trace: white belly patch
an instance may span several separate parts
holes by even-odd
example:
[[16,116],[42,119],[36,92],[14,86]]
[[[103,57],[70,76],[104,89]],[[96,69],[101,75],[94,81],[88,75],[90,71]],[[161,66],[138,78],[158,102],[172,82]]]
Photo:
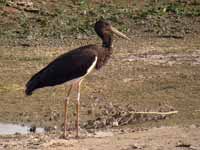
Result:
[[91,72],[94,68],[97,62],[97,57],[96,55],[95,60],[92,64],[88,69],[86,74],[82,76],[71,80],[66,82],[67,85],[69,85],[79,82],[81,80]]

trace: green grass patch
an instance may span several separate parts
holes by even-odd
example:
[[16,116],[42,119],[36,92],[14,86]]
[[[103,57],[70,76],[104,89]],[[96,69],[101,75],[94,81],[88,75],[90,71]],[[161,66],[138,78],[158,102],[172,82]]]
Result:
[[7,0],[0,0],[0,8],[6,6],[7,4]]
[[[35,1],[33,7],[38,10],[37,13],[32,12],[28,12],[24,9],[17,5],[20,8],[18,13],[9,13],[5,11],[0,11],[0,18],[2,21],[0,24],[0,38],[9,39],[21,39],[36,40],[44,38],[55,39],[62,40],[67,37],[75,37],[79,34],[89,36],[95,34],[93,28],[95,22],[101,18],[106,19],[110,21],[121,31],[126,32],[134,31],[134,25],[138,23],[144,22],[149,30],[154,30],[158,26],[162,26],[163,19],[169,19],[173,16],[184,17],[191,16],[198,17],[200,14],[200,5],[196,4],[189,4],[176,1],[174,2],[163,1],[158,2],[146,1],[141,7],[138,3],[127,1],[113,1],[109,3],[99,2],[91,2],[87,0],[72,1],[66,1],[62,0],[54,3],[46,3],[45,5],[38,1]],[[4,8],[7,4],[7,0],[0,0],[0,7]],[[152,19],[150,23],[146,23],[148,18]],[[155,26],[151,26],[153,21]]]

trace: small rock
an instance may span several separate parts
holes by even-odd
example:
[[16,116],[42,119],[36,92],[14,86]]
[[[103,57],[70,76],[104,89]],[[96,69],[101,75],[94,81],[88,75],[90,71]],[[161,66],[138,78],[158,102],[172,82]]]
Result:
[[187,148],[191,147],[191,144],[181,141],[179,141],[176,146],[177,147],[187,147]]
[[93,111],[91,109],[86,112],[88,113],[86,114],[91,115]]
[[133,78],[126,78],[122,80],[124,81],[122,82],[127,83],[133,80]]
[[111,132],[106,132],[98,131],[100,132],[96,132],[94,137],[100,138],[105,137],[109,137],[113,136],[113,133]]
[[31,125],[30,129],[29,130],[30,132],[35,133],[36,131],[36,126],[35,125]]
[[194,129],[198,127],[194,124],[193,124],[189,126],[191,127],[189,128]]
[[141,148],[137,146],[139,145],[131,145],[131,147],[130,145],[131,149],[139,149]]
[[114,127],[118,127],[119,125],[118,121],[114,120],[116,121],[113,121],[112,126]]
[[14,134],[18,136],[22,134],[18,132],[16,132],[16,133]]
[[44,128],[45,132],[50,132],[56,130],[57,130],[58,127],[56,126],[51,127],[53,126],[48,126]]

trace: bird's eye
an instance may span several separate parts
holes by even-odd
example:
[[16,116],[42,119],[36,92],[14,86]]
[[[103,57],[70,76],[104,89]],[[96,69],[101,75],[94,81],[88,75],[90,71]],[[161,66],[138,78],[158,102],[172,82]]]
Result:
[[105,22],[105,26],[108,26],[111,25],[107,22]]

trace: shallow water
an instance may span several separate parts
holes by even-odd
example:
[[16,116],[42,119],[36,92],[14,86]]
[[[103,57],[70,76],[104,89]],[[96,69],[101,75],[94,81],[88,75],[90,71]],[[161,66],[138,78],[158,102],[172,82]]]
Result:
[[[25,134],[30,133],[30,128],[31,128],[30,126],[26,126],[17,124],[12,124],[0,123],[0,135],[14,134],[16,133]],[[44,132],[44,129],[42,128],[36,128],[36,133],[40,133]]]

